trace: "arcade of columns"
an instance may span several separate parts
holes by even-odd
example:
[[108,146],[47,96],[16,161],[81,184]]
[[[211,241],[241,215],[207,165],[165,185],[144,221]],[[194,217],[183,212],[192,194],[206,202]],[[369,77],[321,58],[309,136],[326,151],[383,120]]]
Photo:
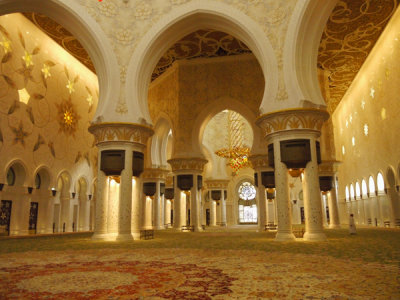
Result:
[[[173,199],[167,199],[165,183],[169,171],[158,169],[144,169],[144,157],[147,153],[146,145],[153,132],[151,128],[142,125],[129,123],[94,123],[89,130],[95,137],[99,152],[95,231],[92,239],[116,240],[129,239],[138,239],[140,230],[148,228],[163,229],[165,224],[171,223],[171,215],[167,212],[173,201],[173,228],[180,230],[189,223],[195,231],[201,231],[205,217],[203,213],[205,202],[202,198],[204,165],[208,162],[203,157],[178,157],[168,160],[173,173]],[[295,240],[292,230],[291,206],[289,194],[289,170],[293,168],[300,169],[302,176],[303,195],[305,215],[305,229],[304,240],[326,240],[323,230],[323,214],[321,202],[321,188],[328,199],[329,211],[331,215],[329,228],[339,227],[335,173],[338,161],[320,162],[318,141],[323,123],[328,119],[329,115],[324,109],[300,108],[279,111],[262,115],[255,122],[263,129],[268,147],[268,155],[253,155],[249,158],[254,168],[257,190],[257,203],[259,219],[259,231],[264,230],[264,226],[276,218],[277,228],[276,241]],[[211,225],[216,225],[218,215],[219,225],[226,225],[226,191],[229,180],[204,180],[209,193]],[[290,159],[283,157],[282,142],[297,140],[305,141],[309,148],[309,159],[303,162],[304,165],[291,165]],[[107,169],[105,159],[102,152],[108,150],[119,150],[124,156],[123,165],[117,170]],[[266,199],[266,189],[275,188],[275,199]],[[321,178],[325,180],[322,184]]]

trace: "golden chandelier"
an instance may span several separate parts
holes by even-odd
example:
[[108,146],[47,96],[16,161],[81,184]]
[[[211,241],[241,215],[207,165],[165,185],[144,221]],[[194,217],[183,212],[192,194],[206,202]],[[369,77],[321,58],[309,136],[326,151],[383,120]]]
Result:
[[214,153],[219,156],[224,158],[229,159],[229,166],[232,168],[234,176],[238,173],[240,169],[249,166],[248,157],[250,153],[250,148],[243,145],[243,123],[240,114],[232,111],[228,111],[228,129],[229,127],[228,141],[229,147],[220,149]]

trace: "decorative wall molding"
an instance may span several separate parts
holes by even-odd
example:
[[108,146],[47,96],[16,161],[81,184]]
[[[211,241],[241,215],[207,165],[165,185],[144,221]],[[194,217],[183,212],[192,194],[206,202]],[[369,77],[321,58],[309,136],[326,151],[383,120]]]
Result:
[[116,141],[122,141],[138,143],[144,145],[146,145],[148,138],[154,134],[154,132],[152,128],[140,124],[130,123],[99,123],[97,124],[92,124],[89,128],[89,132],[93,134],[96,140],[96,145],[103,142]]
[[336,161],[322,161],[320,165],[319,163],[319,175],[335,175],[338,171],[339,165],[342,163],[339,161],[334,160]]
[[201,158],[174,158],[167,161],[171,166],[173,172],[178,171],[186,170],[189,171],[198,171],[203,172],[204,166],[208,161],[208,160]]
[[143,173],[141,174],[141,178],[145,180],[147,180],[151,179],[155,181],[160,180],[165,181],[167,177],[167,176],[170,172],[169,170],[163,169],[147,168],[149,169],[144,169]]
[[290,109],[278,111],[263,115],[257,118],[256,124],[262,128],[266,136],[276,132],[295,129],[298,130],[311,130],[320,131],[324,122],[329,119],[329,113],[325,110],[309,108],[307,109],[300,108],[298,109]]
[[257,170],[260,169],[269,168],[268,159],[268,155],[252,155],[248,157],[253,169]]
[[205,184],[207,188],[207,189],[211,190],[212,189],[227,189],[229,184],[230,180],[226,180],[210,179],[209,180],[205,180]]

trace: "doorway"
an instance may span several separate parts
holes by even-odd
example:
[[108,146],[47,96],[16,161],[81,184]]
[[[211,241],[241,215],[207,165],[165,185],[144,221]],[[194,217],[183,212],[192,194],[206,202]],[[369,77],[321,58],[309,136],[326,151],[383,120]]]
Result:
[[8,200],[1,200],[0,213],[0,236],[4,235],[8,236],[10,233],[10,223],[11,217],[12,201]]

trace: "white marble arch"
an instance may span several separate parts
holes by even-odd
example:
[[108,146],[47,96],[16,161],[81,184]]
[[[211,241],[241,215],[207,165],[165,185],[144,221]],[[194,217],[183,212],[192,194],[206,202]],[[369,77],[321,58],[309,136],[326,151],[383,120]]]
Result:
[[251,154],[257,154],[266,153],[266,146],[264,143],[262,132],[260,128],[255,125],[256,114],[243,103],[231,97],[220,97],[203,108],[202,112],[197,117],[194,121],[194,125],[192,130],[192,147],[194,155],[201,157],[203,157],[203,153],[201,151],[204,131],[208,123],[215,115],[224,110],[232,110],[242,115],[251,126],[253,135],[253,144],[251,148]]
[[[165,113],[161,113],[155,124],[154,130],[154,134],[151,138],[150,145],[151,145],[150,152],[150,156],[146,157],[149,157],[151,161],[149,162],[152,167],[160,167],[167,168],[168,166],[167,161],[168,157],[168,153],[167,149],[168,147],[168,143],[171,143],[171,138],[173,137],[172,124],[171,120]],[[170,131],[172,131],[172,136],[169,135]]]
[[[174,9],[155,24],[140,41],[133,54],[127,70],[126,87],[127,103],[131,122],[139,122],[143,120],[151,124],[147,101],[149,84],[151,79],[151,75],[157,63],[162,56],[174,43],[188,34],[200,29],[210,28],[222,31],[232,35],[245,43],[252,51],[262,68],[265,80],[265,87],[263,99],[263,103],[272,103],[271,99],[275,99],[278,87],[278,70],[276,58],[270,42],[260,26],[251,18],[229,5],[220,2],[208,0],[193,0]],[[271,106],[267,106],[270,111],[275,109]]]
[[32,186],[32,176],[29,176],[30,173],[28,168],[26,164],[20,159],[14,159],[7,164],[6,165],[4,169],[4,178],[5,182],[3,183],[7,184],[7,179],[6,181],[8,171],[11,167],[13,168],[15,175],[15,181],[14,186],[23,186],[25,187]]
[[68,0],[0,0],[0,15],[21,12],[35,12],[44,14],[63,26],[75,36],[83,46],[88,53],[92,61],[97,73],[99,84],[99,100],[97,110],[94,119],[102,115],[105,121],[112,120],[115,109],[110,109],[108,104],[115,105],[115,95],[119,95],[120,85],[119,70],[117,60],[107,37],[99,25],[84,9],[84,8],[74,1]]
[[55,177],[52,171],[48,166],[44,165],[39,165],[35,170],[33,174],[32,182],[35,183],[35,179],[37,174],[41,175],[40,176],[41,182],[40,189],[50,189],[53,187],[55,187],[56,181],[55,182]]
[[338,0],[303,0],[297,2],[290,20],[285,42],[283,55],[285,84],[288,94],[288,107],[302,107],[306,104],[302,101],[309,101],[316,105],[326,105],[322,96],[317,75],[317,58],[319,45],[324,28],[330,15]]

